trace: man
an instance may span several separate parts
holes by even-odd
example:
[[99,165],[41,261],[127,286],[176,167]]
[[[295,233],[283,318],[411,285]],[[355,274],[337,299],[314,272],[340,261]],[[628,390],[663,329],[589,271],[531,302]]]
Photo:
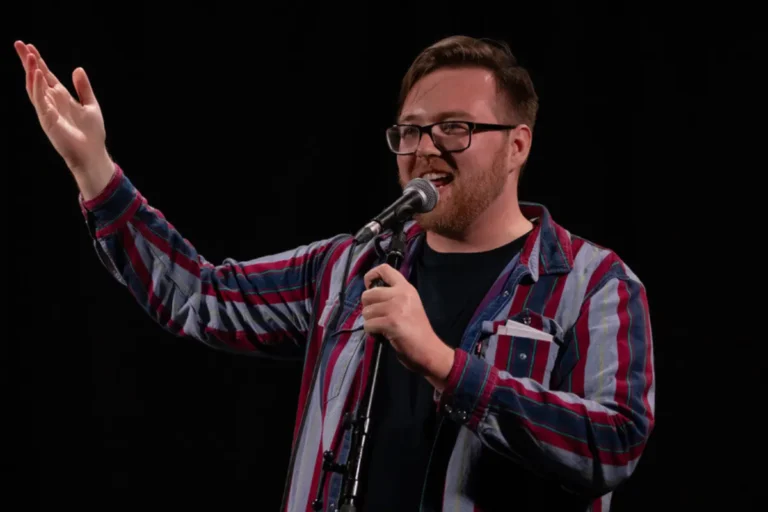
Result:
[[[552,219],[544,206],[517,201],[517,184],[531,147],[538,100],[528,75],[505,46],[465,37],[452,37],[436,43],[417,57],[403,80],[397,124],[385,133],[396,158],[402,186],[416,177],[430,178],[439,190],[438,206],[406,223],[406,257],[400,270],[384,264],[391,237],[385,232],[376,240],[357,246],[344,234],[245,262],[226,260],[217,266],[205,260],[159,212],[150,206],[106,152],[103,116],[83,68],[72,73],[79,101],[74,100],[47,67],[34,47],[17,41],[15,45],[26,71],[28,92],[43,129],[71,171],[81,193],[80,201],[102,262],[164,329],[225,350],[304,359],[304,367],[283,510],[308,510],[318,494],[324,511],[340,507],[341,475],[322,471],[323,452],[331,451],[337,463],[347,461],[351,433],[343,428],[344,415],[356,411],[365,389],[373,348],[371,333],[382,333],[387,340],[374,406],[371,457],[363,477],[366,510],[608,510],[612,491],[632,474],[654,425],[655,387],[651,329],[645,287],[615,253],[568,232]],[[371,288],[375,278],[381,278],[390,286]]]

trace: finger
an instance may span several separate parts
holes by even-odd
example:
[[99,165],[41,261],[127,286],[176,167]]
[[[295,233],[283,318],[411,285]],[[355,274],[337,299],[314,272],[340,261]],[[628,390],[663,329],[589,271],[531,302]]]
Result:
[[14,47],[16,50],[17,54],[19,57],[26,72],[28,70],[27,65],[27,56],[29,52],[26,45],[21,41],[17,41],[14,43]]
[[369,305],[388,301],[397,295],[398,291],[389,287],[377,287],[379,288],[374,288],[364,291],[361,296],[361,303],[364,307]]
[[388,319],[382,317],[364,321],[364,331],[371,334],[378,333],[385,333],[388,328]]
[[32,79],[31,92],[34,106],[40,116],[42,116],[45,108],[45,93],[44,78],[41,69],[35,69],[32,75]]
[[26,67],[27,71],[26,80],[26,86],[29,97],[33,100],[34,94],[34,76],[37,69],[36,59],[33,54],[27,53],[26,62],[27,62]]
[[58,112],[54,109],[51,101],[46,96],[46,91],[48,87],[42,72],[40,69],[35,71],[34,80],[34,105],[45,129],[47,130],[56,119],[58,116]]
[[382,278],[389,286],[393,286],[405,280],[404,276],[398,271],[389,265],[385,263],[370,270],[364,277],[365,287],[370,288],[371,283],[377,278]]
[[88,77],[85,71],[82,67],[77,67],[73,73],[73,82],[81,104],[86,105],[97,105],[97,101]]
[[33,44],[27,45],[30,52],[35,55],[38,61],[39,66],[43,72],[49,87],[53,87],[60,83],[53,73],[49,70],[45,62],[42,58],[39,52]]
[[373,319],[387,316],[390,310],[390,306],[388,302],[383,302],[370,305],[363,308],[362,313],[363,316],[366,321]]

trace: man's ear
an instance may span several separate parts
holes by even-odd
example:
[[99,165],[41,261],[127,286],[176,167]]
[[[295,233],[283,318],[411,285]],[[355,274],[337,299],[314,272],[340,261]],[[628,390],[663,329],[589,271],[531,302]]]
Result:
[[521,124],[515,129],[510,142],[515,148],[510,153],[514,161],[513,163],[514,167],[521,167],[525,161],[527,161],[530,152],[532,141],[532,132],[529,126],[525,124]]

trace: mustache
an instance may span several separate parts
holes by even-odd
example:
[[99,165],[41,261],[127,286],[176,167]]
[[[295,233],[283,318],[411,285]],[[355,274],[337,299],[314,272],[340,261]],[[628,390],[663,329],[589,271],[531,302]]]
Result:
[[458,174],[457,163],[453,158],[453,155],[449,154],[443,154],[439,156],[435,155],[421,156],[415,160],[413,169],[411,174],[414,178],[428,172],[445,172],[454,175]]
[[454,177],[457,173],[457,170],[446,165],[427,165],[425,166],[419,166],[413,169],[411,173],[411,180],[429,172],[442,172],[450,174]]

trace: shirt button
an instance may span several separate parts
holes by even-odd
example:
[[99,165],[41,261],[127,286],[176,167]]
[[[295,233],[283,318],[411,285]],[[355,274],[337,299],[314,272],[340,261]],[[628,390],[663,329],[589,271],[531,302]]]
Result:
[[525,360],[527,359],[527,355],[526,353],[523,353],[519,354],[519,359],[521,360]]
[[508,297],[510,293],[508,290],[505,290],[503,293],[503,297]]

